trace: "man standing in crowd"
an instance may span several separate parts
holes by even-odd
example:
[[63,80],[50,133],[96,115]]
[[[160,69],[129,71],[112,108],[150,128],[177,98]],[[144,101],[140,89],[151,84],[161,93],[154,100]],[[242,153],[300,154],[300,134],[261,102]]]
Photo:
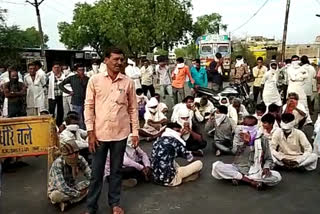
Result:
[[173,82],[172,83],[174,100],[174,104],[177,104],[179,99],[178,98],[179,94],[180,96],[181,101],[182,100],[185,98],[184,85],[186,81],[187,76],[192,84],[194,84],[194,80],[193,80],[189,70],[189,67],[184,64],[184,60],[182,57],[178,57],[176,61],[177,63],[176,67],[172,73],[172,78]]
[[[80,120],[80,128],[85,129],[84,120],[83,121],[84,102],[86,94],[86,90],[89,78],[89,77],[85,76],[84,66],[80,64],[79,64],[75,66],[76,73],[78,74],[69,77],[65,79],[64,80],[59,86],[61,90],[65,93],[69,94],[73,97],[71,102],[72,106],[72,110],[75,111],[79,114]],[[70,84],[72,89],[72,92],[65,88],[66,84]]]
[[223,66],[222,68],[223,61],[221,53],[216,53],[215,58],[215,60],[214,60],[210,63],[208,73],[207,71],[208,84],[208,88],[213,90],[216,91],[220,90],[223,86],[222,70]]
[[299,102],[303,105],[304,105],[308,113],[309,113],[307,101],[307,97],[304,88],[305,80],[308,79],[308,74],[306,70],[300,66],[300,61],[298,56],[294,55],[291,60],[292,60],[292,62],[291,66],[287,69],[288,75],[288,94],[292,92],[298,93],[299,97]]
[[27,115],[26,110],[26,100],[25,102],[26,96],[26,88],[24,84],[24,83],[19,82],[19,79],[17,69],[13,66],[12,66],[8,68],[9,74],[9,79],[10,81],[4,84],[3,87],[5,97],[8,99],[8,117],[18,117],[25,116]]
[[261,99],[262,97],[262,92],[261,83],[265,73],[267,72],[267,67],[263,65],[263,59],[262,57],[258,57],[257,60],[257,66],[253,68],[253,75],[254,79],[253,88],[254,99],[255,103],[257,103],[259,95],[260,94]]
[[196,63],[194,68],[193,66],[191,69],[191,75],[195,83],[191,85],[191,87],[193,90],[194,94],[197,94],[197,91],[199,87],[203,87],[207,88],[208,86],[208,82],[207,73],[205,69],[206,68],[201,67],[201,64],[200,59],[196,59]]
[[281,88],[283,92],[283,101],[282,99],[283,104],[285,104],[287,100],[287,96],[288,82],[288,73],[287,71],[289,66],[291,66],[291,59],[286,59],[285,62],[285,66],[280,69],[279,72],[279,78],[278,83]]
[[308,76],[305,80],[304,83],[304,90],[306,94],[307,98],[308,108],[311,115],[313,114],[312,109],[312,103],[311,99],[313,92],[313,83],[316,77],[316,72],[315,68],[311,65],[310,64],[308,57],[304,55],[304,56],[301,57],[301,67],[307,72]]
[[96,74],[100,73],[99,68],[99,62],[98,60],[94,60],[92,63],[92,68],[88,73],[87,71],[87,75],[89,78]]
[[142,88],[144,92],[144,95],[147,96],[149,91],[150,94],[152,98],[153,97],[155,93],[155,90],[153,84],[153,68],[150,64],[148,60],[145,60],[144,62],[144,66],[140,69],[141,75],[141,80]]
[[261,82],[261,85],[263,89],[263,101],[267,107],[272,104],[276,104],[279,106],[283,105],[282,104],[281,98],[277,87],[278,79],[278,75],[277,64],[276,62],[272,62],[270,65],[270,70],[264,74],[264,76]]
[[102,190],[105,162],[109,150],[110,152],[110,166],[109,189],[108,200],[113,214],[124,214],[124,210],[120,206],[120,197],[122,177],[121,172],[122,164],[128,136],[132,132],[132,141],[133,147],[137,147],[139,140],[138,133],[139,125],[137,103],[135,92],[134,82],[121,73],[125,68],[125,57],[123,51],[117,48],[111,48],[106,52],[105,62],[108,68],[105,72],[95,75],[89,80],[85,103],[85,120],[88,132],[89,142],[89,150],[93,153],[92,158],[92,175],[87,202],[87,210],[86,214],[92,214],[97,212],[98,206],[98,200]]
[[241,56],[237,56],[236,59],[235,69],[232,70],[230,74],[231,78],[231,83],[236,84],[242,84],[243,82],[245,85],[248,78],[249,75],[248,68],[247,64],[244,61],[243,57]]
[[125,69],[125,73],[129,78],[133,80],[135,84],[135,88],[138,89],[142,88],[141,87],[140,79],[141,75],[140,69],[136,66],[135,62],[130,59],[128,59],[127,62],[128,65],[127,66]]
[[41,61],[38,60],[33,62],[35,65],[36,72],[41,75],[46,75],[46,72],[42,69],[43,65],[42,65]]
[[40,115],[41,111],[45,110],[45,89],[44,91],[46,84],[46,76],[42,74],[37,72],[33,63],[29,63],[31,64],[28,64],[28,74],[25,75],[24,80],[24,84],[26,85],[27,89],[27,97],[26,101],[27,107],[27,115],[29,116],[33,116]]
[[166,93],[171,97],[169,98],[173,98],[173,94],[172,89],[170,76],[169,72],[169,68],[167,64],[167,59],[163,56],[159,56],[158,59],[158,63],[159,65],[156,70],[156,73],[158,77],[160,86],[160,93],[162,97],[163,101],[164,99],[165,101]]
[[58,127],[61,125],[63,121],[64,112],[63,107],[63,92],[60,90],[59,85],[64,79],[65,75],[62,73],[60,63],[54,61],[53,65],[52,70],[49,74],[48,85],[48,91],[49,107],[49,111],[54,117],[55,115],[55,111],[57,107],[56,123]]
[[[64,114],[64,118],[66,118],[69,111],[72,111],[72,106],[71,102],[72,98],[72,95],[67,93],[63,92],[63,104]],[[75,74],[73,71],[71,71],[70,67],[66,65],[65,65],[63,66],[62,67],[63,71],[62,69],[64,76],[65,74],[65,78],[67,78]],[[72,92],[72,89],[70,84],[66,84],[65,87],[68,90]]]

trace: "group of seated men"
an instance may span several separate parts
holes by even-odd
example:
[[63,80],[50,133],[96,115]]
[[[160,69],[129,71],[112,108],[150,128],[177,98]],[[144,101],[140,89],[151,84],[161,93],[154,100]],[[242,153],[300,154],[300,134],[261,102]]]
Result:
[[[131,187],[143,182],[152,180],[154,183],[165,186],[176,186],[189,181],[193,181],[198,178],[203,167],[202,161],[193,159],[195,155],[203,158],[207,142],[211,143],[216,156],[224,155],[234,155],[234,161],[229,164],[219,161],[212,164],[212,176],[217,179],[231,179],[233,184],[244,182],[258,189],[267,186],[277,185],[282,179],[280,173],[276,169],[286,168],[290,169],[297,168],[308,170],[316,170],[318,157],[313,151],[312,146],[305,134],[312,123],[308,114],[299,101],[298,95],[294,93],[289,94],[287,104],[282,107],[274,104],[269,105],[267,110],[263,103],[256,105],[256,115],[250,115],[240,100],[236,99],[221,98],[219,106],[214,106],[207,97],[195,98],[188,95],[184,100],[173,107],[170,121],[167,117],[170,111],[166,105],[160,101],[160,95],[156,94],[148,100],[138,88],[137,93],[137,100],[139,108],[139,116],[142,123],[139,132],[140,138],[149,141],[153,141],[152,150],[150,158],[140,147],[134,148],[129,135],[126,150],[124,157],[122,173],[123,177],[123,185]],[[76,112],[69,112],[63,126],[60,130],[60,156],[54,162],[50,170],[48,196],[53,204],[58,204],[62,212],[66,205],[81,201],[87,195],[91,174],[86,131],[79,128],[79,117]],[[109,155],[108,155],[105,168],[105,182],[109,182],[110,166]],[[179,157],[185,158],[190,164],[181,167],[175,160]],[[82,181],[77,183],[79,175],[83,172]]]

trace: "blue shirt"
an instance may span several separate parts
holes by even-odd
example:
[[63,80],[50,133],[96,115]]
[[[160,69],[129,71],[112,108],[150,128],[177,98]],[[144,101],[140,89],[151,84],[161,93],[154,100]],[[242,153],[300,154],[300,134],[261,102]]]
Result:
[[196,83],[192,85],[189,81],[189,86],[193,88],[196,84],[197,85],[201,87],[207,87],[208,85],[208,83],[207,72],[205,68],[201,67],[199,71],[194,67],[192,67],[191,71],[191,75],[193,79],[195,82]]

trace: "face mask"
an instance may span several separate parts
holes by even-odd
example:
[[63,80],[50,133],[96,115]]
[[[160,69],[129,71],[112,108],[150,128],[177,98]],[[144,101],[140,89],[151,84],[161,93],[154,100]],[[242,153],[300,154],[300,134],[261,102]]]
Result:
[[292,61],[291,65],[292,64],[294,66],[299,66],[300,62],[299,60],[297,61]]
[[215,117],[217,121],[218,120],[222,118],[223,118],[224,114],[219,114],[215,113]]
[[293,121],[289,123],[280,122],[282,123],[280,125],[282,130],[286,133],[291,133],[294,127],[295,123],[295,121]]
[[67,130],[72,131],[70,132],[75,132],[79,130],[79,125],[75,124],[71,124],[71,125],[66,126]]
[[249,143],[249,147],[250,146],[254,145],[254,142],[256,138],[258,130],[256,126],[243,126],[243,132],[249,132],[251,137],[251,139]]
[[156,108],[149,108],[149,111],[153,114],[155,114],[157,110]]
[[97,65],[92,65],[92,68],[94,72],[97,72],[99,68],[99,66]]

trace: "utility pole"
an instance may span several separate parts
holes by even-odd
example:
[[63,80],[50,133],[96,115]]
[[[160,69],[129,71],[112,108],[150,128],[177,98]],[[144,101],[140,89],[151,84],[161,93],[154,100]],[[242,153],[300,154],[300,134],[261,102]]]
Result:
[[283,35],[282,46],[282,52],[281,59],[283,63],[285,60],[286,45],[287,35],[288,22],[290,6],[290,0],[287,0],[286,7],[285,19]]
[[27,2],[33,6],[35,7],[36,11],[37,18],[38,24],[38,31],[39,29],[41,44],[40,42],[41,51],[41,55],[43,58],[44,54],[44,37],[42,29],[40,13],[39,7],[43,2],[45,0],[41,0],[39,3],[38,0],[34,0],[34,2],[31,2],[27,0],[26,2]]

